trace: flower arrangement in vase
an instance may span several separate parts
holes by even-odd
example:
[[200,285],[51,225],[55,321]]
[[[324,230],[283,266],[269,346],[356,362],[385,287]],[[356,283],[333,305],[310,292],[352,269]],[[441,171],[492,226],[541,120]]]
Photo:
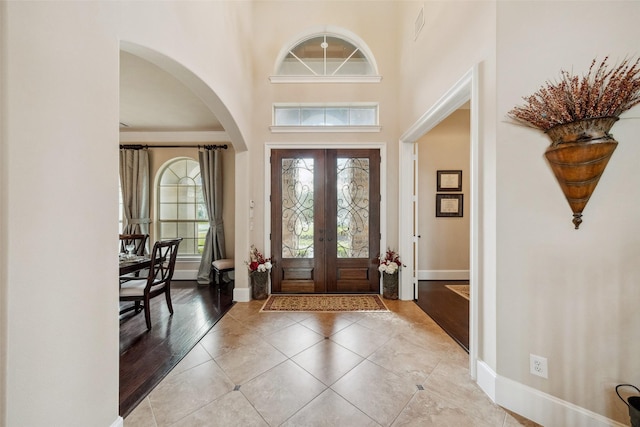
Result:
[[573,212],[573,222],[576,230],[582,222],[582,213],[618,143],[608,132],[622,113],[640,103],[640,58],[633,62],[627,58],[614,68],[610,70],[607,64],[608,56],[595,68],[597,60],[593,60],[587,74],[581,77],[562,70],[560,80],[556,82],[547,82],[534,94],[524,98],[525,105],[517,106],[508,112],[508,116],[517,122],[543,131],[551,138],[551,144],[545,152],[545,156]]
[[379,265],[378,270],[382,273],[383,285],[383,297],[389,299],[398,299],[398,272],[403,265],[401,261],[398,253],[389,248],[383,256],[379,257]]
[[272,267],[271,258],[265,258],[263,254],[254,246],[256,245],[251,245],[249,255],[249,261],[247,263],[250,273],[257,272],[268,272]]
[[251,245],[249,253],[249,261],[246,263],[248,267],[252,285],[252,295],[253,299],[266,299],[267,295],[267,284],[269,273],[273,265],[270,258],[266,258],[254,245]]

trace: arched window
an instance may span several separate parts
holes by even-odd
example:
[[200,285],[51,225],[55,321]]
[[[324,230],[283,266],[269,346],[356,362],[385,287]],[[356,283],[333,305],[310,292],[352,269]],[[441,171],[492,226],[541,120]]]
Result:
[[184,238],[179,247],[179,255],[200,255],[203,250],[206,233],[209,227],[207,211],[204,203],[199,163],[191,158],[176,158],[167,163],[162,169],[157,182],[157,205],[159,232],[160,239],[167,239],[179,237]]
[[275,83],[279,82],[300,81],[321,82],[326,81],[347,80],[355,82],[362,81],[370,82],[381,80],[377,73],[377,67],[371,54],[363,41],[358,41],[355,35],[350,34],[345,30],[334,28],[333,31],[316,32],[297,39],[297,41],[282,50],[279,56],[276,67],[275,74],[270,80]]

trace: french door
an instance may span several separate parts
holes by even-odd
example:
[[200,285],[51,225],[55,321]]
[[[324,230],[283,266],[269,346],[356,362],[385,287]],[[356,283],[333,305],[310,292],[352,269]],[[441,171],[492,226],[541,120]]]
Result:
[[378,149],[287,149],[272,151],[271,162],[271,253],[274,263],[271,289],[273,293],[379,293],[378,261],[380,241],[380,154]]

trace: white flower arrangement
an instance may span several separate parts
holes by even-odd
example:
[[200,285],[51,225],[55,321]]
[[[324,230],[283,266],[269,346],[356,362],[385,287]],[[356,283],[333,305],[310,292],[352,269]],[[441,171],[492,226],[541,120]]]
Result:
[[380,265],[378,269],[381,273],[392,274],[393,274],[398,271],[399,267],[399,265],[392,261],[387,263],[381,264]]
[[398,254],[394,250],[388,249],[384,256],[379,258],[379,265],[378,270],[382,273],[391,274],[395,274],[403,265],[400,259]]

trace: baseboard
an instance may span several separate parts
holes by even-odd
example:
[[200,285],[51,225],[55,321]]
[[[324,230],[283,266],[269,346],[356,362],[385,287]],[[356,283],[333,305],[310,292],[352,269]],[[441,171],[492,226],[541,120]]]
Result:
[[176,280],[197,280],[197,278],[198,270],[181,270],[175,269],[174,272],[173,279]]
[[121,416],[117,416],[119,417],[112,423],[110,427],[124,427],[124,424],[123,419]]
[[544,426],[583,427],[625,427],[625,425],[576,405],[507,378],[499,376],[485,362],[477,361],[477,383],[486,394],[497,404],[505,408]]
[[233,300],[239,302],[249,302],[251,299],[250,287],[243,288],[239,288],[235,287],[233,291]]
[[468,270],[418,270],[418,280],[469,280],[470,275]]

